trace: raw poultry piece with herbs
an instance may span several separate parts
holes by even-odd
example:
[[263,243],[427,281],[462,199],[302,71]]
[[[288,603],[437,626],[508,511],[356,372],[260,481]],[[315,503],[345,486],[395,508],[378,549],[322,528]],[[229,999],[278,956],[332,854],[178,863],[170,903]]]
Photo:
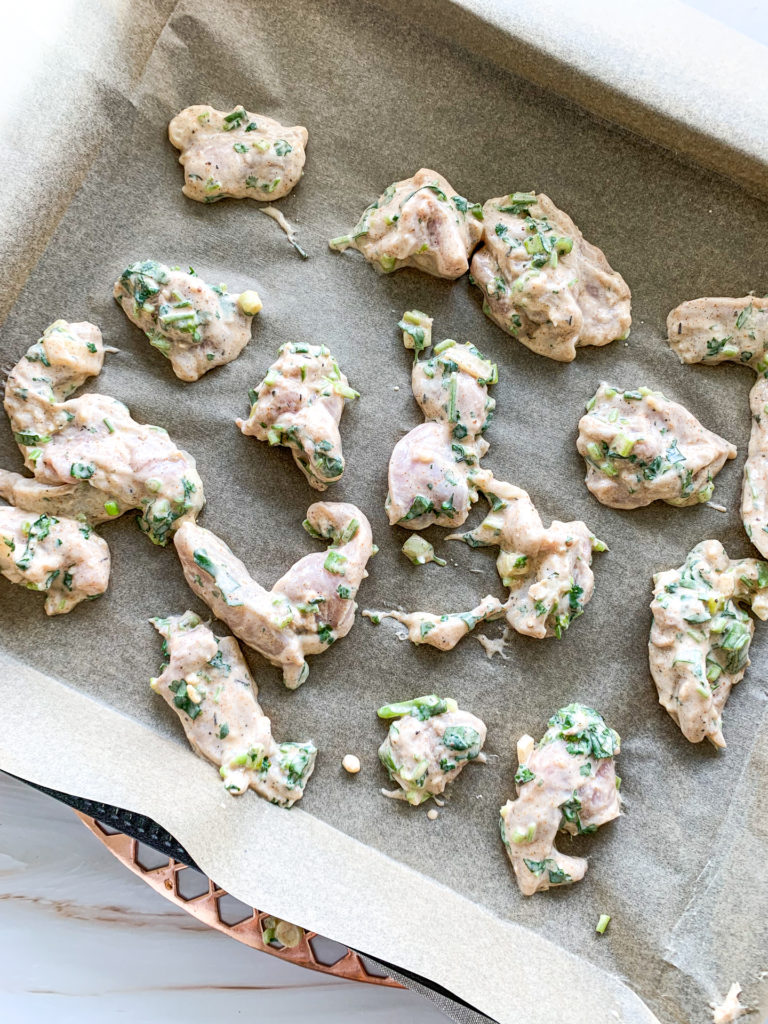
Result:
[[28,510],[72,516],[94,523],[115,518],[134,509],[139,510],[138,525],[154,544],[165,545],[182,523],[194,521],[204,503],[203,487],[193,458],[175,445],[164,428],[135,421],[122,401],[94,392],[75,398],[69,397],[91,377],[97,377],[103,367],[104,349],[101,333],[94,324],[57,321],[50,325],[11,371],[6,382],[4,405],[27,468],[34,476],[34,481],[5,472],[0,480],[2,493]]
[[236,424],[244,435],[252,436],[273,446],[280,445],[290,448],[295,462],[313,488],[322,491],[342,476],[345,467],[339,427],[346,400],[356,399],[360,395],[352,388],[327,346],[292,342],[281,345],[278,358],[269,369],[262,382],[249,392],[251,407],[248,419],[237,419]]

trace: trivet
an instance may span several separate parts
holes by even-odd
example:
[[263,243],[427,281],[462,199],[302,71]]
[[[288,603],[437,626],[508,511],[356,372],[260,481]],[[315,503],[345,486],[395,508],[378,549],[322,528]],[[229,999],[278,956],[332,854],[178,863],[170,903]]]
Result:
[[404,987],[387,975],[375,973],[373,965],[369,966],[358,953],[312,932],[299,929],[301,937],[297,945],[290,947],[264,941],[263,932],[269,925],[270,914],[245,906],[197,870],[180,861],[159,852],[79,811],[74,811],[86,827],[118,860],[157,892],[201,922],[252,948],[306,968],[349,980],[399,988]]

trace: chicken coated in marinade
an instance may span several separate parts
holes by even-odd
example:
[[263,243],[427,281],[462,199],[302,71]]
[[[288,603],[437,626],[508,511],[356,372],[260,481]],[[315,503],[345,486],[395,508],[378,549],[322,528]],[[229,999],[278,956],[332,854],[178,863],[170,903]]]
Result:
[[464,523],[473,503],[477,500],[480,483],[488,474],[481,470],[479,463],[490,447],[483,435],[491,420],[496,401],[488,396],[488,386],[499,380],[496,365],[485,359],[473,345],[447,339],[436,346],[430,358],[417,358],[426,344],[418,346],[412,372],[412,390],[426,420],[397,441],[389,463],[386,509],[391,524],[415,530],[424,529],[432,524],[455,527]]
[[718,540],[706,540],[692,548],[682,566],[654,575],[653,622],[649,643],[650,669],[659,694],[659,703],[665,708],[689,741],[695,743],[708,739],[715,747],[724,748],[722,713],[732,687],[742,679],[749,664],[749,649],[755,626],[744,607],[749,607],[760,620],[768,619],[768,563],[754,559],[731,560]]
[[2,487],[17,495],[30,509],[79,516],[93,523],[139,509],[138,524],[154,543],[164,545],[182,522],[194,520],[204,504],[203,488],[192,457],[175,446],[164,428],[136,422],[123,402],[95,392],[76,398],[69,398],[90,377],[98,376],[103,366],[104,350],[100,329],[89,323],[71,324],[60,319],[50,325],[9,374],[5,389],[5,408],[28,470],[34,474],[34,481],[4,473]]
[[258,690],[237,642],[233,637],[218,637],[193,612],[152,620],[152,624],[164,639],[163,649],[166,660],[160,675],[150,680],[150,685],[178,715],[190,744],[197,754],[217,766],[225,788],[231,795],[240,795],[250,788],[274,804],[289,807],[302,797],[306,783],[313,770],[317,750],[313,743],[276,742],[272,736],[271,723],[257,702]]
[[168,133],[171,144],[182,152],[179,158],[185,172],[185,182],[182,191],[188,198],[208,204],[224,198],[249,198],[270,202],[286,196],[302,177],[308,133],[303,126],[287,127],[264,115],[252,113],[239,106],[227,114],[208,105],[194,105],[184,109],[170,121]]
[[484,294],[483,312],[507,333],[538,354],[559,361],[572,362],[580,346],[602,346],[627,337],[630,327],[630,290],[619,273],[613,271],[601,250],[585,240],[575,223],[545,195],[520,192],[488,200],[483,207],[483,244],[473,255],[470,278]]
[[444,177],[433,170],[422,168],[412,177],[391,184],[377,200],[366,208],[357,224],[349,234],[332,239],[329,244],[333,250],[357,249],[379,272],[388,273],[406,267],[413,267],[437,277],[455,280],[469,270],[468,260],[482,233],[482,210],[480,204],[470,202],[455,191]]
[[50,616],[69,612],[81,601],[97,597],[107,590],[110,572],[110,553],[106,542],[81,521],[0,505],[0,573],[10,581],[34,591],[45,593],[45,613]]
[[669,343],[682,362],[712,364],[730,361],[749,367],[758,375],[749,396],[752,422],[748,453],[744,468],[741,511],[743,524],[750,539],[761,554],[768,557],[768,412],[768,299],[746,296],[742,298],[701,298],[684,302],[669,313],[667,321]]
[[572,704],[559,710],[548,722],[548,729],[537,745],[531,736],[523,736],[518,742],[519,766],[515,775],[517,797],[505,804],[500,813],[500,832],[521,892],[527,896],[556,886],[567,885],[583,879],[588,867],[586,858],[567,856],[553,846],[559,832],[577,835],[594,833],[601,826],[620,815],[619,780],[615,772],[614,758],[620,751],[620,737],[608,727],[599,713],[581,704]]
[[686,408],[645,387],[622,391],[603,382],[587,406],[587,411],[579,423],[578,450],[587,463],[586,483],[589,490],[601,503],[614,508],[633,509],[661,500],[676,507],[691,506],[711,499],[714,489],[714,479],[728,459],[734,459],[737,453],[734,445],[705,428]]
[[340,478],[344,470],[344,464],[339,426],[346,399],[359,398],[326,346],[303,343],[285,343],[279,350],[279,356],[259,385],[250,392],[252,405],[247,419],[237,419],[236,423],[243,434],[274,445],[289,447],[296,463],[312,487],[321,492]]
[[215,534],[190,522],[185,523],[176,533],[174,541],[188,585],[240,639],[282,670],[284,683],[291,690],[305,682],[309,672],[306,656],[320,653],[352,629],[357,606],[354,599],[361,581],[367,576],[365,567],[373,549],[370,526],[366,517],[351,504],[317,502],[308,509],[305,527],[312,536],[332,541],[329,550],[304,556],[268,591],[252,578],[246,567]]
[[263,307],[256,291],[246,291],[240,294],[229,294],[223,285],[207,285],[191,268],[189,274],[151,260],[130,264],[114,285],[113,296],[129,319],[145,333],[151,345],[170,361],[174,374],[183,381],[195,381],[215,367],[231,362],[239,356],[250,340],[252,318]]
[[485,762],[485,757],[481,752],[486,736],[486,725],[473,714],[459,709],[455,700],[433,694],[383,706],[377,711],[378,717],[391,722],[387,737],[379,749],[379,757],[390,778],[399,788],[392,791],[381,790],[384,796],[405,800],[412,806],[417,806],[442,794],[470,761]]
[[443,651],[450,650],[480,622],[505,617],[511,629],[533,638],[562,637],[574,619],[581,615],[593,592],[594,576],[591,568],[592,552],[607,549],[581,521],[567,522],[553,521],[549,527],[545,527],[527,492],[506,482],[497,480],[489,472],[482,483],[482,491],[492,510],[474,530],[449,536],[447,540],[462,540],[471,547],[498,546],[497,571],[510,595],[504,603],[489,594],[477,608],[465,613],[445,613],[385,611],[365,612],[365,616],[377,622],[384,618],[392,618],[406,626],[411,643],[429,645]]
[[516,632],[535,638],[562,637],[574,619],[581,615],[593,592],[594,580],[591,564],[593,551],[605,551],[605,545],[599,541],[582,521],[563,522],[555,520],[546,529],[527,492],[506,482],[493,479],[484,487],[484,494],[492,509],[475,530],[447,538],[461,540],[473,547],[498,545],[497,570],[504,586],[510,590],[504,606],[507,622]]

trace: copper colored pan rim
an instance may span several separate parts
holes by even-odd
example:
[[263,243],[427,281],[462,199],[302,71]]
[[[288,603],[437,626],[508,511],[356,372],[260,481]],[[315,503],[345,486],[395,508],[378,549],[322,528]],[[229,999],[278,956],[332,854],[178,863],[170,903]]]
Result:
[[191,898],[184,898],[179,892],[179,878],[188,866],[171,858],[162,866],[146,869],[139,861],[140,842],[120,832],[110,833],[95,819],[79,811],[75,812],[86,828],[126,867],[162,896],[204,924],[221,932],[249,947],[305,968],[353,981],[398,988],[404,987],[390,977],[370,973],[360,955],[350,949],[333,964],[321,963],[313,949],[312,942],[317,936],[315,932],[303,931],[301,941],[292,948],[274,946],[263,941],[262,923],[269,915],[257,909],[252,910],[251,916],[235,924],[227,924],[221,917],[219,900],[229,894],[208,878],[208,891]]

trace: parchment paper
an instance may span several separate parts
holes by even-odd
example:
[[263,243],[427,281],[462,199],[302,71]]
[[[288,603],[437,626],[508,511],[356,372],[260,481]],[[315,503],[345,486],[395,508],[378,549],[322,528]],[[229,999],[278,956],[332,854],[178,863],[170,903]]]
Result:
[[[326,496],[357,503],[370,517],[380,549],[358,596],[361,607],[467,609],[487,592],[502,595],[492,554],[444,542],[440,529],[427,534],[450,565],[412,569],[398,551],[407,533],[388,527],[383,508],[389,454],[400,435],[420,420],[409,387],[410,361],[395,326],[403,310],[416,306],[435,316],[435,336],[470,340],[500,365],[487,467],[529,491],[544,518],[582,518],[611,548],[595,558],[596,596],[562,642],[513,637],[506,661],[488,660],[474,638],[447,655],[399,642],[392,626],[359,620],[348,637],[311,662],[310,680],[294,694],[257,654],[247,655],[278,738],[313,738],[322,752],[300,808],[282,812],[251,795],[228,799],[211,767],[190,754],[175,715],[147,687],[160,662],[159,642],[147,618],[202,607],[187,589],[173,549],[154,549],[127,517],[102,529],[114,559],[109,593],[65,617],[45,619],[39,597],[0,580],[1,767],[40,783],[149,814],[175,834],[205,871],[243,900],[430,978],[501,1022],[651,1021],[637,994],[664,1023],[708,1020],[707,1002],[739,979],[748,1002],[758,1002],[768,936],[765,686],[768,638],[758,623],[748,675],[732,696],[725,713],[726,752],[688,744],[656,702],[646,657],[652,573],[679,564],[698,540],[718,537],[733,558],[752,553],[738,516],[741,466],[749,434],[749,370],[681,367],[663,339],[669,308],[689,296],[765,291],[764,254],[768,209],[731,182],[695,169],[431,33],[432,26],[371,5],[290,0],[279,6],[200,0],[177,5],[158,39],[140,82],[5,321],[2,360],[10,366],[53,318],[91,319],[120,352],[109,356],[95,388],[127,402],[136,418],[159,424],[196,457],[209,500],[200,522],[223,537],[267,586],[314,545],[300,524],[315,497],[285,451],[242,437],[232,421],[247,412],[247,387],[260,379],[284,340],[324,341],[362,395],[341,421],[347,471]],[[503,334],[481,314],[478,290],[408,271],[380,278],[354,254],[328,253],[327,238],[347,230],[384,185],[423,166],[435,167],[472,201],[530,188],[547,192],[607,254],[634,291],[630,342],[582,352],[569,367],[541,359]],[[625,815],[596,834],[563,846],[591,856],[584,882],[526,900],[518,893],[497,830],[498,809],[514,791],[515,741],[523,731],[540,736],[552,711],[574,699],[596,706],[620,733]],[[601,507],[586,491],[574,433],[584,405],[603,377],[623,387],[659,387],[739,446],[740,456],[718,476],[714,498],[730,510],[652,508],[624,513]],[[236,102],[311,131],[305,178],[281,208],[298,226],[311,259],[304,264],[254,203],[195,204],[181,196],[182,173],[166,137],[167,121],[195,101],[230,109]],[[128,262],[149,257],[194,267],[206,280],[259,289],[265,306],[242,358],[191,385],[181,383],[110,299],[112,283]],[[386,779],[375,752],[386,731],[374,712],[384,702],[433,691],[453,697],[487,722],[489,765],[467,767],[437,820],[378,794]],[[17,469],[19,456],[9,430],[0,432],[0,464]],[[360,756],[364,770],[350,778],[339,766],[346,751]],[[613,915],[607,934],[595,936],[594,925],[601,912]]]

